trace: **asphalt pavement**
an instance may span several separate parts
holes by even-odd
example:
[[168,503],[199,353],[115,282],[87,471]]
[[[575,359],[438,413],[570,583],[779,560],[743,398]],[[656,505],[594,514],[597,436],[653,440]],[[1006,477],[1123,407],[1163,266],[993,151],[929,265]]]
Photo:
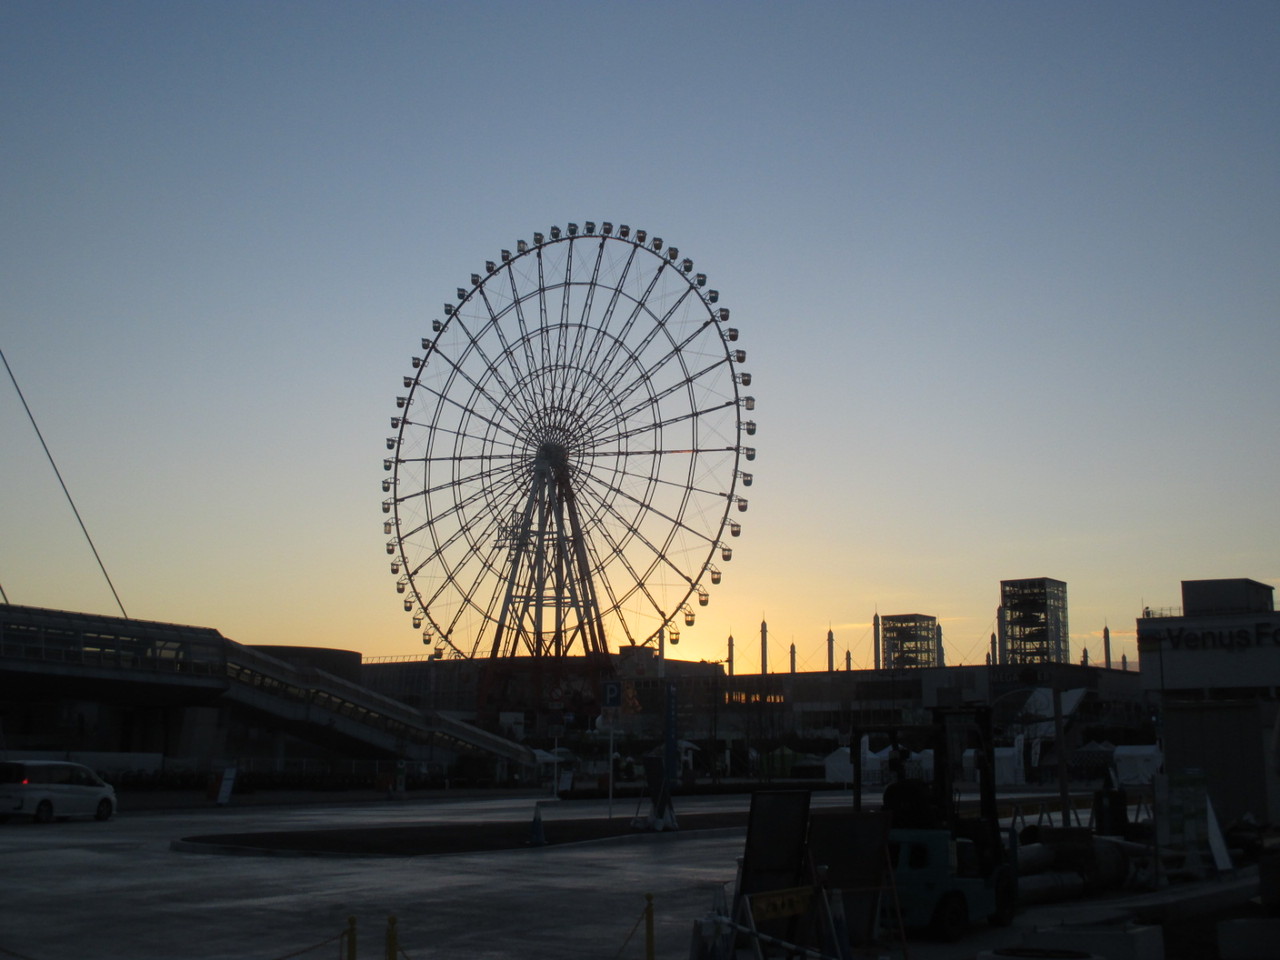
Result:
[[[651,902],[656,960],[688,958],[694,923],[708,912],[718,896],[732,893],[750,796],[679,798],[680,831],[656,833],[631,829],[637,801],[557,801],[525,795],[416,798],[405,802],[363,797],[346,802],[243,803],[193,809],[126,810],[111,821],[0,825],[0,958],[23,960],[278,960],[294,957],[338,958],[339,940],[354,927],[357,958],[385,958],[389,918],[394,917],[398,957],[416,960],[561,960],[568,958],[639,960],[645,956],[646,906]],[[1166,905],[1176,896],[1241,901],[1257,890],[1247,871],[1187,890],[1045,905],[1025,910],[1011,928],[977,927],[957,945],[913,940],[883,953],[918,960],[965,959],[996,947],[1019,944],[1030,931],[1056,925],[1127,924],[1133,904]],[[309,836],[328,838],[303,850],[262,839]],[[815,808],[849,804],[849,794],[837,791],[814,795]],[[472,849],[476,834],[487,832],[505,837],[500,849]],[[446,845],[432,850],[409,845],[429,836]],[[390,843],[375,851],[360,842],[376,834]],[[535,845],[535,809],[546,844]],[[593,836],[567,836],[585,829]]]
[[[91,821],[36,825],[16,821],[0,826],[4,868],[0,873],[0,956],[42,960],[269,960],[293,956],[338,957],[337,939],[355,917],[359,957],[384,957],[388,917],[395,916],[401,956],[412,958],[481,958],[534,960],[571,957],[643,958],[646,897],[652,894],[657,957],[687,957],[692,921],[710,908],[714,893],[733,881],[744,828],[645,835],[628,829],[636,801],[614,802],[611,819],[605,801],[563,803],[528,797],[251,805],[124,812],[105,824]],[[304,857],[279,850],[232,857],[217,843],[185,845],[182,838],[384,830],[405,835],[423,828],[455,830],[460,836],[481,821],[508,835],[531,837],[535,804],[546,836],[553,839],[562,820],[616,819],[620,832],[612,839],[427,856],[314,851]],[[696,803],[701,814],[747,809],[746,797]]]

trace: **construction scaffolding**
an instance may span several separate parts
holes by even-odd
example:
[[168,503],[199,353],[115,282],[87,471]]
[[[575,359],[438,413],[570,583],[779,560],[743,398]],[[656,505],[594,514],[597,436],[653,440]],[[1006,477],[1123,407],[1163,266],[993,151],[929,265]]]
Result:
[[1001,602],[998,612],[998,627],[999,659],[1002,664],[1070,663],[1066,583],[1049,577],[1001,581]]
[[941,632],[936,617],[917,614],[887,615],[879,617],[879,643],[882,656],[881,662],[888,668],[901,667],[932,667],[945,666]]

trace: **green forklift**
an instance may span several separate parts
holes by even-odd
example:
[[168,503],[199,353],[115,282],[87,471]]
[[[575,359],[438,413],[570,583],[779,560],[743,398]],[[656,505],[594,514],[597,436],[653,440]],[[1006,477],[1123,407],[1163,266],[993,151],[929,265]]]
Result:
[[[934,938],[950,942],[960,938],[970,926],[983,921],[1002,926],[1011,924],[1017,909],[1016,840],[1011,830],[1007,846],[999,826],[994,779],[995,771],[990,712],[986,706],[935,707],[930,729],[911,731],[933,745],[933,782],[902,777],[902,763],[890,763],[898,777],[884,789],[883,805],[891,820],[887,843],[891,885],[881,909],[883,921],[907,931],[924,931]],[[978,810],[963,810],[954,787],[965,751],[973,749],[979,785]],[[861,769],[859,756],[854,762],[855,804],[860,807]],[[897,751],[899,731],[889,729],[891,741]]]

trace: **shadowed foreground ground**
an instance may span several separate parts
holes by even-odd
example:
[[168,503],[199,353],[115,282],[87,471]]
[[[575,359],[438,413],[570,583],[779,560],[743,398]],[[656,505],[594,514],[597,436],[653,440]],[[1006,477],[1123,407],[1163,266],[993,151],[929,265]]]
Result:
[[[206,845],[230,852],[227,848],[238,848],[246,852],[272,851],[322,855],[327,854],[374,856],[416,856],[518,849],[533,845],[536,830],[530,820],[469,823],[425,823],[417,825],[350,829],[203,835],[183,838],[183,845]],[[540,839],[548,845],[640,835],[644,832],[633,827],[629,815],[607,819],[542,820]],[[680,832],[699,830],[746,827],[747,812],[734,812],[689,814],[678,816]]]

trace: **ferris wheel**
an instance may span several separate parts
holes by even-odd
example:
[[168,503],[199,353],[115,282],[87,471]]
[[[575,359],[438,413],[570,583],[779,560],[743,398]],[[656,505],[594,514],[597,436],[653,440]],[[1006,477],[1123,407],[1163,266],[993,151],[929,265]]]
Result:
[[707,586],[719,583],[749,501],[739,491],[751,485],[755,449],[743,441],[756,433],[750,375],[739,368],[747,357],[719,297],[677,248],[626,225],[587,222],[535,233],[474,274],[432,323],[396,403],[382,484],[387,554],[406,613],[438,655],[456,657],[561,656],[653,642],[662,630],[672,643],[709,601]]

